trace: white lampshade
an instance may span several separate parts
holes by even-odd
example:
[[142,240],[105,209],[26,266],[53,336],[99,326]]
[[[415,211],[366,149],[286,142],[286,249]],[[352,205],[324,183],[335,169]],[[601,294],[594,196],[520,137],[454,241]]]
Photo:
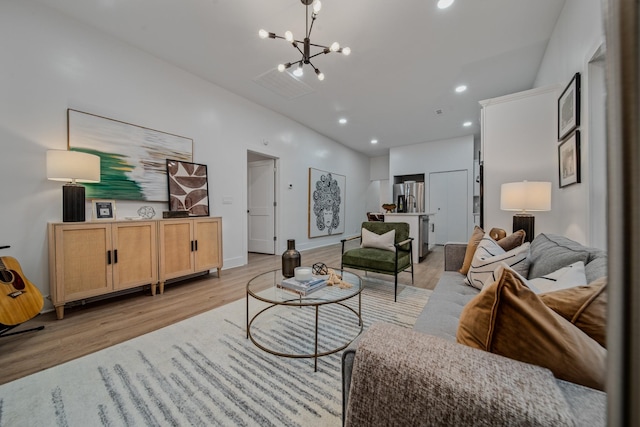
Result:
[[524,181],[520,182],[506,183],[501,185],[501,193],[500,206],[501,210],[510,211],[551,211],[551,182],[536,182]]
[[49,180],[71,182],[76,182],[95,183],[100,182],[100,157],[95,155],[81,152],[64,150],[48,150],[46,160],[47,177]]

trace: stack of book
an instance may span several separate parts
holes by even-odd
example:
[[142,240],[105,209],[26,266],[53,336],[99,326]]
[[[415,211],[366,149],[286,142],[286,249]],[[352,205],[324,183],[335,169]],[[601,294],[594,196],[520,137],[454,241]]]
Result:
[[292,278],[285,279],[277,286],[285,290],[292,292],[301,296],[306,296],[326,286],[328,282],[322,278],[313,278],[312,280],[303,282],[299,281],[292,277]]

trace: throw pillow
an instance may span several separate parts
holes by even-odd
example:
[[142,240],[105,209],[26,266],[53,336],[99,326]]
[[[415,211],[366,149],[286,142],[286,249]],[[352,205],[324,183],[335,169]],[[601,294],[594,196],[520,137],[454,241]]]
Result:
[[530,271],[529,272],[528,279],[539,277],[548,274],[568,265],[581,261],[587,265],[589,258],[589,253],[587,248],[562,236],[548,235],[540,232],[531,243]]
[[361,248],[376,248],[395,252],[396,249],[394,245],[395,241],[395,229],[381,235],[368,230],[366,228],[362,228],[361,241]]
[[460,343],[527,363],[538,365],[550,369],[557,378],[600,390],[604,388],[606,377],[606,350],[578,328],[546,306],[537,295],[528,288],[508,269],[504,269],[500,278],[468,303],[461,313],[456,339]]
[[524,277],[527,276],[529,264],[528,265],[529,246],[528,242],[510,251],[506,252],[487,234],[481,240],[475,253],[469,270],[465,279],[465,283],[478,289],[482,289],[484,282],[490,277],[501,262],[504,262]]
[[606,317],[608,296],[607,295],[607,278],[603,277],[586,286],[582,286],[545,293],[539,295],[540,299],[550,308],[576,326],[596,341],[602,346],[606,348]]
[[519,230],[514,232],[508,236],[504,237],[499,240],[495,239],[500,247],[507,251],[511,250],[523,244],[525,240],[526,234],[524,230]]
[[584,263],[581,260],[566,267],[564,267],[552,273],[536,278],[528,280],[528,284],[532,284],[539,292],[551,292],[574,287],[587,285]]
[[508,264],[504,262],[501,262],[491,275],[488,276],[485,280],[481,291],[483,291],[500,278],[503,273],[504,269],[508,269],[526,286],[535,293],[538,294],[541,292],[533,284],[516,271],[510,268]]
[[498,241],[501,239],[506,237],[506,231],[503,229],[493,227],[489,232],[489,236],[496,241]]
[[465,256],[463,262],[462,266],[459,271],[461,274],[465,275],[467,274],[477,247],[479,243],[485,234],[482,228],[475,226],[466,248]]

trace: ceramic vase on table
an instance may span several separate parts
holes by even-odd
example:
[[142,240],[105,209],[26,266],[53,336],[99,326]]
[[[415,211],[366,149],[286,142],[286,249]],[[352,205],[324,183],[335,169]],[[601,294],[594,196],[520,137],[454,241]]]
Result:
[[295,249],[295,240],[289,239],[287,242],[287,249],[282,255],[282,272],[283,276],[287,278],[294,277],[294,272],[295,268],[301,266],[301,256],[299,252]]

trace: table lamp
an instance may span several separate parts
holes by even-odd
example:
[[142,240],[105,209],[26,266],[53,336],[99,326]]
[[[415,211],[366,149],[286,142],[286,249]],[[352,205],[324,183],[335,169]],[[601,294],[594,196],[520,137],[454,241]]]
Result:
[[85,190],[84,186],[78,184],[79,182],[88,183],[95,183],[100,182],[100,157],[95,155],[76,151],[58,150],[48,150],[46,158],[47,178],[50,180],[67,182],[63,187],[63,222],[81,222],[85,221]]
[[532,242],[534,234],[535,217],[528,212],[539,211],[551,211],[551,182],[537,182],[523,181],[521,182],[506,183],[501,185],[500,209],[507,211],[519,211],[513,217],[513,231],[524,230],[526,234],[525,241]]

